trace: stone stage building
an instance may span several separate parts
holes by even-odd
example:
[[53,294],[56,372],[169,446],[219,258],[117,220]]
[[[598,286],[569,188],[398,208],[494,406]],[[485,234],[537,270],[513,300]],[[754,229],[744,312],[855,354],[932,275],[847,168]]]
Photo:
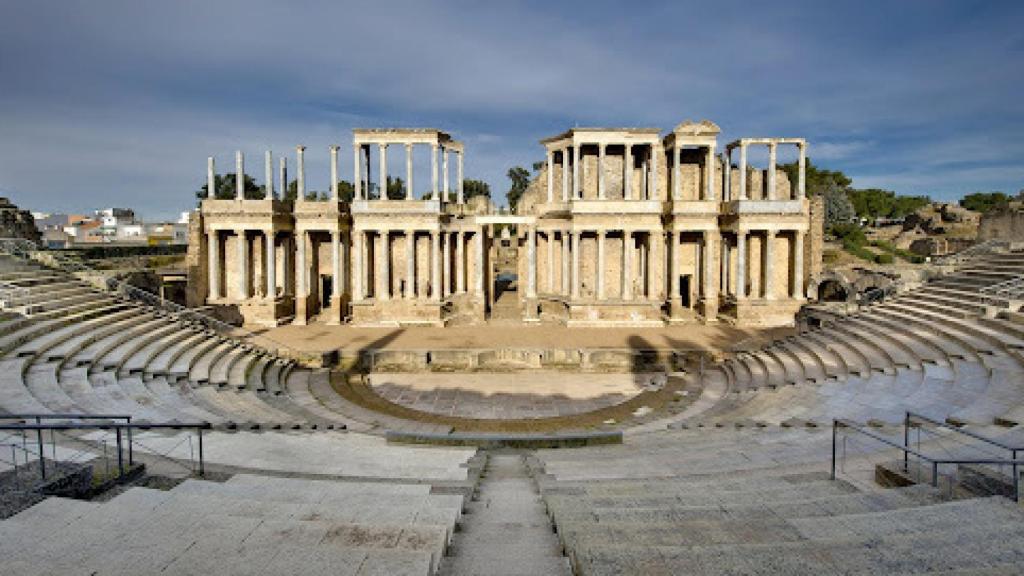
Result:
[[[358,129],[353,132],[353,195],[345,202],[339,195],[339,147],[331,146],[331,198],[325,201],[305,201],[304,147],[296,148],[298,199],[290,206],[273,195],[273,159],[268,151],[265,160],[267,200],[246,200],[240,187],[234,200],[205,199],[192,220],[189,257],[190,304],[236,308],[247,323],[269,325],[317,321],[363,325],[441,325],[485,322],[498,297],[516,298],[523,322],[555,322],[578,326],[644,326],[671,323],[726,321],[745,326],[791,325],[812,280],[820,271],[822,233],[820,203],[814,210],[805,193],[806,141],[796,138],[743,138],[730,143],[717,155],[719,127],[708,121],[683,123],[665,137],[655,128],[576,128],[542,141],[547,160],[512,214],[497,213],[482,197],[466,201],[462,193],[464,145],[437,129]],[[416,147],[430,149],[430,192],[416,197],[413,157]],[[403,193],[387,193],[389,149],[405,150]],[[512,253],[517,260],[516,291],[495,290],[498,267]],[[797,153],[797,183],[775,165],[779,146],[795,146]],[[767,169],[753,169],[748,162],[748,150],[756,145],[767,148]],[[286,160],[279,160],[279,190],[287,185]],[[216,169],[210,157],[207,174],[212,189]],[[244,157],[237,153],[235,170],[244,174]],[[451,157],[456,163],[453,187]]]

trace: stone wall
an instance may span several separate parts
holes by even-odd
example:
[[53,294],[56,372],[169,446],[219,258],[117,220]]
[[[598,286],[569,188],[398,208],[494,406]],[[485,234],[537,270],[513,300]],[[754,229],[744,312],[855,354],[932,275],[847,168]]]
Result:
[[41,241],[41,235],[35,224],[32,214],[27,210],[22,210],[10,202],[8,198],[0,197],[0,238],[19,238],[29,240],[37,243]]
[[199,307],[204,305],[208,294],[209,259],[207,251],[206,239],[203,229],[203,218],[200,211],[196,210],[190,213],[188,232],[188,249],[185,261],[188,277],[186,293],[186,306],[191,307]]
[[984,214],[981,218],[977,236],[977,241],[983,241],[996,239],[1014,242],[1024,242],[1024,211],[1019,208],[1009,208],[1011,209],[995,212],[995,211]]

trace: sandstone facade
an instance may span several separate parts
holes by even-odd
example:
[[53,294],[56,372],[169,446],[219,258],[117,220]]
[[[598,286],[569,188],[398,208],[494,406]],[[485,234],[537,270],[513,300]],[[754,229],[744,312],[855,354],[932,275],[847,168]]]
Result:
[[[248,323],[307,322],[313,318],[364,325],[442,324],[486,321],[495,303],[498,270],[518,271],[516,298],[524,322],[554,321],[570,325],[633,326],[724,320],[743,325],[791,325],[796,311],[805,300],[808,278],[820,271],[821,217],[814,218],[804,191],[805,140],[781,138],[739,139],[716,155],[718,126],[705,121],[683,123],[664,137],[654,128],[576,128],[544,140],[547,161],[512,214],[493,213],[485,202],[465,203],[462,191],[464,145],[437,129],[355,129],[353,139],[354,199],[342,203],[335,187],[330,201],[297,201],[292,208],[272,197],[272,159],[267,155],[268,200],[204,200],[194,222],[198,242],[190,246],[190,269],[196,294],[204,292],[206,304],[236,304]],[[370,170],[387,175],[388,146],[405,147],[405,198],[380,197],[385,179]],[[430,147],[431,193],[420,199],[413,194],[413,146]],[[778,146],[794,145],[799,152],[799,179],[794,184],[774,165]],[[756,170],[746,163],[749,146],[766,146],[769,168]],[[303,147],[297,150],[299,198],[304,196]],[[331,147],[332,182],[338,182],[338,147]],[[455,158],[455,186],[451,186],[450,157]],[[238,154],[235,168],[242,173],[244,159]],[[497,232],[513,230],[503,243]]]

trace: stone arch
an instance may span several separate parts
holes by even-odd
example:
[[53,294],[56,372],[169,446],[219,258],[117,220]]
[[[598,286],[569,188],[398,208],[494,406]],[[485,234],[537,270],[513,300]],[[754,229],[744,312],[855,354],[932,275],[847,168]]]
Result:
[[811,279],[808,288],[808,297],[812,300],[822,302],[854,302],[856,298],[857,292],[856,288],[845,278],[837,273],[829,271]]

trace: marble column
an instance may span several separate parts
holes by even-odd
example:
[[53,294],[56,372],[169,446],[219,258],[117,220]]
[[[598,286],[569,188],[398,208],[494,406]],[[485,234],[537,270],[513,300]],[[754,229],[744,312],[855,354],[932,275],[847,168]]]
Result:
[[442,298],[441,285],[441,260],[440,241],[441,231],[433,231],[431,234],[431,285],[430,296],[434,301],[438,301]]
[[339,275],[336,279],[335,295],[339,297],[346,293],[348,283],[349,272],[351,263],[350,258],[351,251],[350,240],[347,233],[340,232],[340,266]]
[[804,231],[794,231],[794,238],[793,280],[793,285],[792,298],[800,300],[804,299],[804,272],[803,268],[804,252]]
[[659,189],[660,173],[659,174],[658,158],[660,154],[660,148],[655,144],[651,145],[650,160],[650,171],[648,199],[656,201],[659,200],[660,193]]
[[714,185],[715,173],[715,161],[716,157],[714,144],[710,144],[707,149],[707,153],[705,163],[705,182],[706,186],[705,191],[705,200],[711,201],[715,200],[715,189]]
[[668,249],[669,289],[669,297],[673,300],[680,300],[678,273],[678,256],[679,246],[677,233],[671,230],[667,232],[668,238]]
[[465,276],[466,270],[465,245],[465,234],[462,230],[456,232],[456,267],[456,293],[460,294],[466,292],[466,280]]
[[547,179],[547,201],[549,204],[553,202],[553,188],[554,184],[553,165],[553,153],[551,150],[547,150],[546,155]]
[[568,202],[569,198],[569,173],[568,148],[561,149],[562,180],[562,202]]
[[415,231],[410,229],[405,231],[405,246],[406,266],[405,277],[406,275],[405,293],[405,297],[410,300],[416,298],[416,283],[415,260],[416,247],[415,236]]
[[570,281],[571,279],[570,262],[570,244],[569,231],[564,230],[560,232],[561,244],[561,294],[568,297],[571,293]]
[[767,189],[767,194],[768,200],[776,200],[777,198],[776,168],[777,146],[773,141],[772,143],[768,144],[768,159],[767,180],[768,184]]
[[623,198],[626,200],[632,200],[632,195],[633,163],[631,144],[626,144],[624,150],[623,191]]
[[457,180],[456,184],[457,196],[457,201],[459,205],[465,204],[463,165],[463,151],[456,151],[457,171]]
[[722,294],[729,295],[730,262],[730,250],[728,241],[726,237],[722,236],[721,238],[720,275],[720,290]]
[[703,260],[702,264],[703,274],[702,282],[703,286],[703,295],[705,299],[711,299],[715,293],[713,279],[713,255],[715,252],[714,240],[716,235],[713,231],[707,230],[703,232],[703,248],[702,252]]
[[244,194],[245,188],[244,183],[245,179],[244,162],[244,157],[242,151],[236,151],[236,189],[235,200],[244,200],[245,198]]
[[[339,189],[339,146],[335,145],[331,145],[329,148],[330,154],[330,168],[331,180],[330,184],[331,198],[334,203],[340,202]],[[336,275],[335,280],[336,282],[337,276]]]
[[597,233],[597,276],[596,280],[597,288],[597,299],[602,302],[605,298],[605,274],[606,252],[605,245],[606,231],[600,229]]
[[580,294],[580,248],[582,235],[580,231],[574,231],[572,234],[572,244],[571,248],[572,258],[572,263],[571,296],[574,300],[579,298]]
[[623,238],[622,279],[622,296],[623,300],[632,300],[633,296],[632,259],[633,254],[632,235],[631,231],[627,230],[623,230]]
[[275,235],[272,230],[266,230],[264,234],[266,258],[265,276],[266,280],[266,297],[271,300],[276,299],[276,246]]
[[747,257],[747,232],[744,230],[738,230],[736,234],[737,250],[737,258],[736,287],[735,291],[737,300],[745,300],[747,296],[746,282],[747,270],[747,265],[746,261]]
[[380,287],[378,299],[388,301],[391,297],[391,246],[390,231],[385,229],[380,231],[378,237],[378,241],[380,248],[375,255],[380,267],[380,276],[377,283]]
[[727,149],[722,158],[723,166],[723,188],[722,201],[728,201],[732,200],[731,181],[731,149]]
[[364,293],[363,286],[366,279],[366,275],[364,269],[364,232],[359,229],[353,230],[352,245],[352,252],[354,256],[354,269],[352,274],[353,286],[353,301],[361,301],[364,297]]
[[265,176],[266,198],[271,199],[275,198],[273,171],[272,151],[268,150],[265,153]]
[[798,173],[797,196],[798,199],[803,199],[806,194],[806,143],[800,143],[798,146]]
[[744,200],[748,199],[747,182],[747,148],[746,144],[740,144],[739,182],[738,200]]
[[341,233],[338,231],[331,231],[332,274],[333,290],[332,299],[338,299],[341,295],[343,291],[342,277],[341,248]]
[[673,153],[672,160],[672,175],[671,179],[672,183],[672,197],[673,201],[677,201],[681,200],[681,181],[679,157],[680,157],[680,148],[678,145],[674,145],[672,149]]
[[249,252],[248,242],[245,230],[239,230],[236,232],[238,241],[238,256],[239,262],[238,267],[239,273],[238,282],[239,298],[242,300],[248,299],[250,294],[250,288],[249,277],[250,273]]
[[658,282],[659,275],[663,279],[664,262],[660,255],[660,233],[650,231],[646,233],[647,239],[645,246],[645,267],[647,282],[647,295],[648,299],[655,299],[659,297]]
[[379,182],[378,186],[379,194],[378,199],[383,200],[388,199],[387,191],[388,187],[388,177],[387,154],[388,144],[384,143],[378,144],[379,158]]
[[221,297],[221,289],[220,285],[221,273],[221,264],[219,234],[215,229],[208,233],[208,300],[217,299]]
[[763,256],[764,294],[764,299],[769,300],[774,299],[774,255],[775,233],[773,230],[766,230],[765,235],[764,246],[762,250]]
[[443,298],[447,297],[451,292],[451,232],[444,232],[444,241],[442,246],[443,268],[443,276],[441,296]]
[[555,269],[554,262],[554,231],[549,230],[545,233],[546,247],[546,256],[547,260],[546,265],[546,279],[545,288],[548,293],[555,293],[554,276]]
[[286,194],[288,185],[287,176],[287,158],[283,156],[279,158],[278,185],[279,192],[282,196]]
[[442,160],[442,197],[441,195],[442,202],[447,202],[449,195],[449,170],[448,166],[449,160],[449,151],[442,144],[441,148]]
[[209,156],[207,164],[207,198],[212,199],[216,198],[215,157]]
[[[475,244],[476,254],[475,262],[476,266],[475,287],[475,292],[479,297],[483,297],[484,293],[484,280],[486,275],[485,264],[485,236],[483,227],[479,227],[476,232]],[[536,289],[536,285],[533,287]]]
[[579,171],[580,156],[580,148],[578,145],[573,147],[572,188],[572,198],[575,199],[582,198],[582,187],[579,179],[580,169]]
[[535,227],[530,226],[527,231],[527,243],[528,265],[527,275],[528,281],[526,298],[536,298],[537,294],[537,236]]
[[362,173],[360,149],[361,145],[355,144],[353,147],[353,155],[354,167],[353,176],[354,196],[355,200],[362,200]]
[[597,166],[598,178],[598,195],[599,199],[604,200],[606,197],[605,182],[605,172],[604,165],[605,161],[606,145],[602,143],[599,146],[599,150]]
[[298,200],[305,200],[305,173],[304,154],[305,146],[296,146],[297,162],[297,196]]
[[409,143],[405,144],[406,158],[406,181],[405,200],[411,200],[414,198],[413,183],[413,144]]
[[431,162],[432,194],[431,199],[439,199],[438,190],[438,182],[439,178],[438,173],[438,144],[431,144]]
[[297,247],[296,272],[296,283],[297,297],[304,298],[309,295],[308,278],[308,270],[306,244],[306,231],[301,231],[296,234]]

